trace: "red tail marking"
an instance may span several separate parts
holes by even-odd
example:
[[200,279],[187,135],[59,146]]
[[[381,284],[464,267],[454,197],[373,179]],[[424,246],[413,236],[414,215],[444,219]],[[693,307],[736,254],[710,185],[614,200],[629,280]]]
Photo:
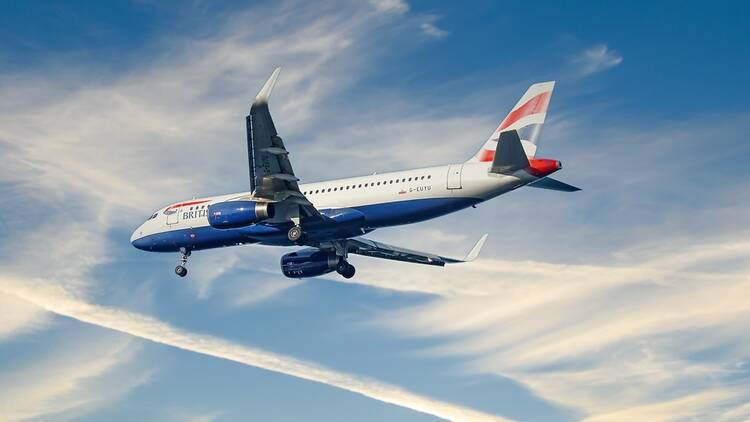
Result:
[[529,166],[526,170],[531,174],[538,177],[543,177],[548,175],[562,168],[560,161],[549,159],[541,159],[529,158]]
[[494,150],[489,150],[485,149],[480,152],[478,158],[480,162],[490,162],[494,160],[495,152]]
[[501,131],[510,126],[522,118],[531,115],[543,112],[546,112],[549,102],[551,92],[547,91],[548,92],[543,92],[532,98],[522,105],[511,112],[503,121],[497,129],[496,132]]

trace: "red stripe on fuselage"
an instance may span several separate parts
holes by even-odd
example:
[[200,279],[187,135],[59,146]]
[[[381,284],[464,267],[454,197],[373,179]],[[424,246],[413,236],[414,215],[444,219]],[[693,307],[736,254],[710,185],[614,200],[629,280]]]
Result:
[[198,204],[202,204],[211,201],[209,200],[200,200],[196,201],[190,201],[176,204],[172,205],[165,209],[165,211],[171,210],[171,209],[185,206],[189,206]]
[[480,152],[478,157],[480,162],[489,162],[494,160],[495,152],[496,151],[484,149]]
[[531,115],[539,113],[546,112],[549,102],[551,92],[547,91],[548,92],[543,92],[532,98],[522,105],[511,112],[503,121],[497,129],[496,132],[501,131],[510,126],[522,118]]

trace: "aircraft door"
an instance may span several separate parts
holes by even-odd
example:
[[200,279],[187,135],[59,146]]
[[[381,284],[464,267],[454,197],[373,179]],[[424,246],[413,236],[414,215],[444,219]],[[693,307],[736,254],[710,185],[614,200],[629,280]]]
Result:
[[169,225],[177,224],[179,221],[179,216],[180,212],[178,208],[176,208],[165,212],[167,215],[166,224]]
[[447,189],[462,189],[461,179],[463,164],[456,164],[454,165],[450,165],[448,169],[447,180]]

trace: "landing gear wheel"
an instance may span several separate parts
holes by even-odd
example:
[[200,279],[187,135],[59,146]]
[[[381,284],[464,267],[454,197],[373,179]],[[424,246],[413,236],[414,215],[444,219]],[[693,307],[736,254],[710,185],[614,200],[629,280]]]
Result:
[[188,259],[192,252],[188,249],[183,247],[184,248],[180,248],[181,257],[180,258],[180,264],[175,269],[175,274],[181,277],[185,277],[187,274],[187,270],[186,266]]
[[288,239],[291,241],[296,242],[298,243],[303,237],[303,233],[302,228],[298,225],[296,225],[289,229],[288,234]]
[[355,267],[344,260],[342,260],[337,266],[336,271],[345,278],[348,279],[352,278],[355,274]]

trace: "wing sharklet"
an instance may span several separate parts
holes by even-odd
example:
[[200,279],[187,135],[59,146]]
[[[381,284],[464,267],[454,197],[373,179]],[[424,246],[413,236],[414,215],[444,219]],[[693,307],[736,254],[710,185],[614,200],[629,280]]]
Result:
[[474,261],[479,255],[486,241],[488,234],[486,233],[480,237],[480,238],[466,255],[463,259],[455,259],[443,257],[446,263],[461,263]]
[[271,93],[275,85],[282,67],[277,67],[273,72],[260,91],[257,95],[253,104],[254,105],[260,105],[267,104]]

